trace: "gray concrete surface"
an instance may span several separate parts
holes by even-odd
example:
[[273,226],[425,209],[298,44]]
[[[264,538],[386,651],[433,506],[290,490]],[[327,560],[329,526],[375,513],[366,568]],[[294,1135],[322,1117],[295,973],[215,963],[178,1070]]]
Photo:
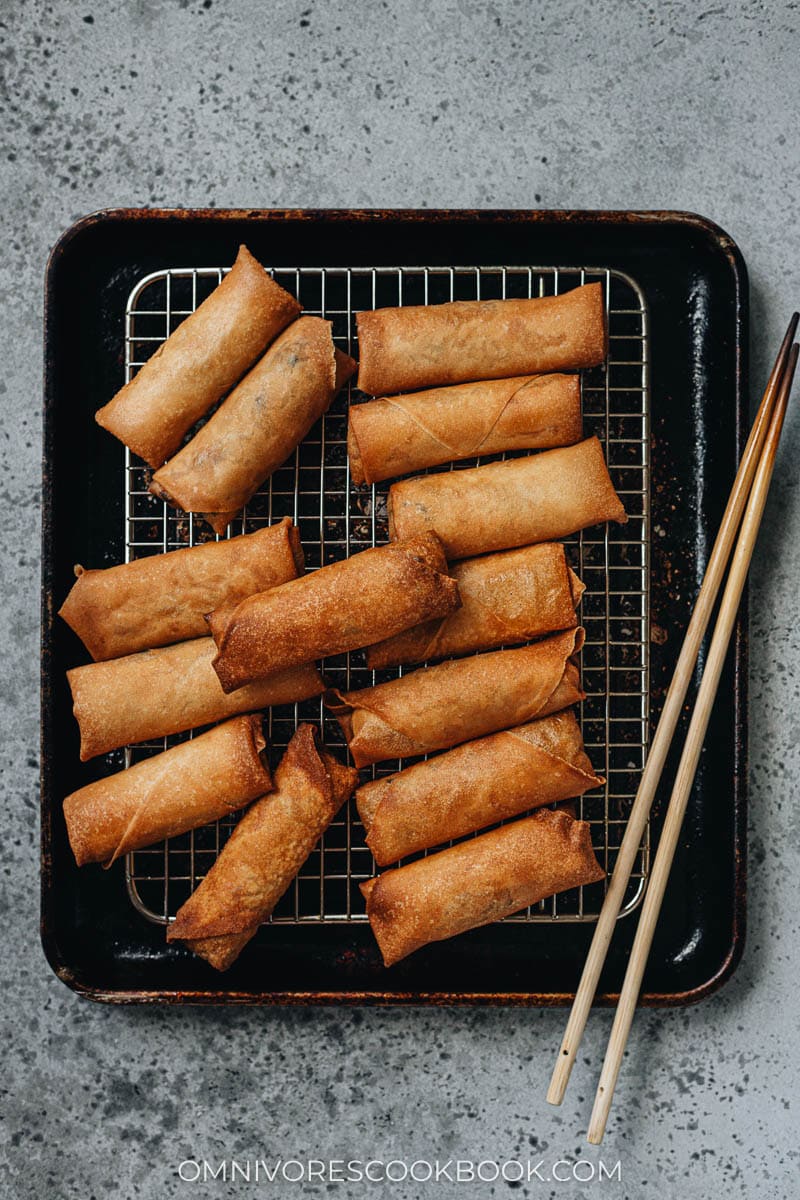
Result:
[[[0,58],[4,76],[2,312],[2,683],[2,1119],[7,1134],[0,1172],[2,1197],[138,1197],[378,1193],[377,1187],[181,1183],[177,1162],[200,1157],[366,1157],[599,1159],[582,1140],[610,1016],[594,1015],[565,1108],[548,1110],[542,1094],[565,1016],[561,1012],[279,1011],[116,1011],[80,1002],[50,974],[39,948],[37,928],[37,638],[42,274],[47,251],[62,229],[86,211],[109,205],[677,207],[713,217],[739,241],[750,266],[753,289],[753,379],[757,382],[798,294],[797,4],[793,3],[628,3],[610,0],[520,3],[206,0],[4,0],[0,5]],[[800,1069],[798,1038],[798,714],[796,584],[800,563],[800,515],[796,479],[800,421],[793,412],[753,574],[750,936],[742,967],[723,993],[696,1009],[638,1017],[603,1157],[622,1164],[623,1184],[531,1184],[530,1195],[703,1199],[722,1193],[779,1200],[800,1192],[797,1140]],[[392,1190],[403,1197],[502,1195],[508,1184],[404,1184]]]

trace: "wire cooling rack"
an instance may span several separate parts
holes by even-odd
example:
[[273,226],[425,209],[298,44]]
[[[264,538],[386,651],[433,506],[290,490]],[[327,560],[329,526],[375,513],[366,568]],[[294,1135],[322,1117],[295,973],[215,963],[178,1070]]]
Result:
[[[598,279],[604,286],[609,320],[609,354],[606,364],[581,375],[585,435],[598,434],[604,445],[611,476],[629,515],[628,525],[592,528],[566,541],[569,559],[586,585],[579,616],[587,634],[582,656],[583,685],[587,695],[579,710],[588,755],[607,784],[574,802],[579,816],[590,823],[595,850],[607,873],[613,866],[644,763],[648,741],[649,653],[649,453],[648,316],[642,291],[631,277],[607,268],[446,267],[277,268],[270,274],[301,301],[305,312],[331,320],[336,344],[357,358],[356,313],[374,307],[556,294]],[[363,398],[351,383],[285,465],[276,472],[230,529],[229,537],[290,516],[299,527],[308,570],[388,540],[385,502],[389,484],[357,487],[350,480],[346,449],[348,403]],[[376,872],[352,799],[327,831],[270,919],[282,923],[365,921],[365,909],[358,885]],[[125,874],[130,902],[147,919],[165,925],[211,867],[236,821],[234,817],[127,856]],[[125,372],[129,380],[181,321],[219,284],[227,268],[162,269],[140,280],[130,294],[125,315]],[[190,514],[177,513],[148,493],[151,470],[125,451],[125,561],[213,540],[214,535]],[[268,741],[277,759],[300,721],[323,723],[325,744],[345,750],[342,734],[317,699],[269,711]],[[599,883],[551,898],[508,920],[544,922],[594,921],[602,903],[605,884]],[[403,670],[368,672],[362,651],[324,661],[323,670],[339,688],[361,688],[401,674]],[[621,913],[631,912],[639,902],[649,868],[650,844],[648,829]],[[125,766],[192,736],[188,733],[126,749]],[[514,455],[497,455],[432,469],[461,469]],[[376,774],[390,774],[401,765],[395,761],[372,768]]]

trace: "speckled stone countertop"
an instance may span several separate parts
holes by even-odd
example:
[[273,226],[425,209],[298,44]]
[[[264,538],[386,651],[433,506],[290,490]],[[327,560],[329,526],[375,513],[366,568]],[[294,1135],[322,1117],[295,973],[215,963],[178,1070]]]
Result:
[[[797,4],[782,2],[619,4],[617,0],[508,3],[286,0],[22,0],[1,5],[0,46],[4,83],[2,302],[4,345],[0,403],[3,502],[2,843],[2,1117],[7,1133],[0,1168],[2,1197],[141,1197],[379,1193],[378,1185],[182,1182],[176,1171],[181,1160],[248,1158],[439,1158],[621,1161],[622,1181],[526,1184],[521,1194],[702,1200],[723,1193],[774,1200],[798,1196],[800,1073],[798,974],[800,819],[796,788],[800,751],[796,585],[800,560],[800,519],[795,466],[800,450],[800,417],[792,412],[752,577],[749,939],[742,964],[723,992],[692,1010],[643,1013],[637,1018],[605,1146],[589,1151],[583,1136],[611,1015],[594,1014],[565,1106],[550,1110],[542,1097],[566,1014],[560,1011],[231,1011],[108,1009],[79,1000],[49,972],[38,942],[37,687],[42,282],[46,254],[60,232],[81,214],[105,206],[462,206],[688,208],[716,220],[739,242],[751,271],[754,389],[798,297]],[[503,1195],[509,1183],[448,1183],[404,1183],[387,1190],[402,1197]]]

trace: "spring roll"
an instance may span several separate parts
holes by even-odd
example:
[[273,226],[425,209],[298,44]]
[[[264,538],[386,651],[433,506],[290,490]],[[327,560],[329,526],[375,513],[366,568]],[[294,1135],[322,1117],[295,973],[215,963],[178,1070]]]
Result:
[[418,663],[526,641],[557,630],[572,628],[577,625],[576,608],[585,587],[567,564],[563,545],[555,543],[543,543],[454,564],[451,573],[459,588],[462,606],[449,616],[429,621],[368,648],[365,654],[369,669],[379,669],[407,663]]
[[319,748],[316,730],[310,725],[300,725],[275,772],[274,791],[255,802],[243,816],[211,870],[179,912],[167,932],[168,941],[184,941],[190,949],[221,971],[227,969],[273,910],[343,803],[351,796],[358,772],[341,764],[334,756]]
[[383,760],[415,757],[452,747],[566,708],[585,696],[579,685],[579,673],[573,658],[583,643],[582,628],[550,637],[531,646],[473,656],[422,669],[375,687],[349,692],[332,689],[325,695],[325,703],[341,725],[355,764],[360,767]]
[[602,284],[592,283],[558,296],[530,299],[459,301],[437,305],[378,309],[357,314],[359,353],[358,389],[375,396],[476,380],[504,378],[583,368],[602,363],[606,354],[606,324]]
[[360,885],[367,902],[367,915],[387,968],[428,943],[445,940],[465,931],[495,922],[558,892],[600,881],[605,877],[593,851],[589,825],[559,810],[542,809],[532,815],[381,875]]
[[220,534],[270,474],[283,464],[318,419],[326,412],[337,392],[355,370],[356,363],[333,346],[331,323],[316,317],[302,317],[288,327],[188,444],[152,477],[151,492],[184,511],[199,513]]
[[83,761],[125,745],[142,742],[206,725],[235,715],[302,700],[319,694],[325,689],[320,675],[312,663],[293,666],[227,694],[223,692],[212,664],[215,653],[213,639],[207,637],[84,666],[66,672],[73,698],[73,711],[81,732],[80,756]]
[[459,604],[457,585],[447,572],[447,565],[437,536],[429,533],[419,538],[367,550],[264,593],[252,596],[232,608],[213,612],[208,621],[219,652],[213,663],[225,692],[230,691],[246,683],[298,663],[363,647],[425,620],[452,612]]
[[245,246],[241,246],[234,266],[210,296],[189,315],[113,399],[96,413],[97,422],[153,467],[158,467],[177,450],[185,434],[238,380],[277,335],[301,312],[297,300],[273,281]]
[[305,564],[297,530],[287,517],[279,523],[244,536],[152,556],[105,569],[87,570],[78,565],[75,569],[77,579],[58,613],[82,640],[95,661],[117,658],[141,650],[203,636],[208,632],[205,616],[213,610],[302,575]]
[[417,536],[425,530],[434,530],[443,541],[448,559],[457,559],[538,542],[554,541],[592,525],[608,521],[625,523],[628,518],[609,476],[601,444],[595,436],[573,446],[546,451],[519,459],[406,480],[392,485],[388,496],[389,530],[392,540]]
[[380,867],[419,851],[453,840],[532,809],[572,798],[604,783],[594,772],[584,749],[580,729],[572,710],[566,710],[463,745],[393,775],[369,782],[356,791],[357,808],[368,835],[366,841]]
[[349,407],[348,451],[353,482],[370,484],[450,461],[520,449],[539,449],[576,443],[582,436],[580,381],[578,375],[553,374],[485,381],[385,398]]
[[270,773],[263,754],[265,747],[260,716],[239,716],[199,736],[115,774],[92,783],[67,796],[63,805],[69,840],[78,866],[95,861],[110,864],[126,853],[197,828],[241,808],[271,788]]

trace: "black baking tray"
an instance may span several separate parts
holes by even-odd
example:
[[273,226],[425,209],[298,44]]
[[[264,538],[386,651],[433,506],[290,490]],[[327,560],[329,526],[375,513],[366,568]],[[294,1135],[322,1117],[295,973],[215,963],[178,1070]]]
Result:
[[[81,764],[64,671],[76,662],[77,641],[55,614],[70,585],[75,561],[98,565],[121,560],[122,450],[91,418],[122,383],[122,315],[130,289],[139,278],[166,265],[195,266],[232,262],[240,241],[270,265],[594,265],[627,272],[641,285],[650,314],[652,437],[651,724],[655,723],[738,462],[747,416],[748,285],[743,259],[733,240],[707,219],[678,212],[466,211],[120,210],[95,213],[72,226],[53,248],[46,274],[43,487],[42,714],[42,940],[47,960],[64,983],[83,995],[110,1002],[289,1004],[414,1004],[551,1005],[571,1003],[592,933],[592,925],[503,923],[425,949],[385,971],[367,924],[274,926],[222,977],[180,947],[166,947],[163,929],[136,915],[126,895],[119,862],[113,870],[75,868],[60,809],[62,797],[94,777],[103,767]],[[741,954],[745,930],[747,750],[746,710],[747,640],[744,608],[732,642],[645,978],[641,1003],[678,1006],[707,996],[732,974]],[[620,919],[601,980],[597,1003],[614,1002],[628,961],[636,914]],[[671,773],[668,769],[652,825],[656,839]]]

